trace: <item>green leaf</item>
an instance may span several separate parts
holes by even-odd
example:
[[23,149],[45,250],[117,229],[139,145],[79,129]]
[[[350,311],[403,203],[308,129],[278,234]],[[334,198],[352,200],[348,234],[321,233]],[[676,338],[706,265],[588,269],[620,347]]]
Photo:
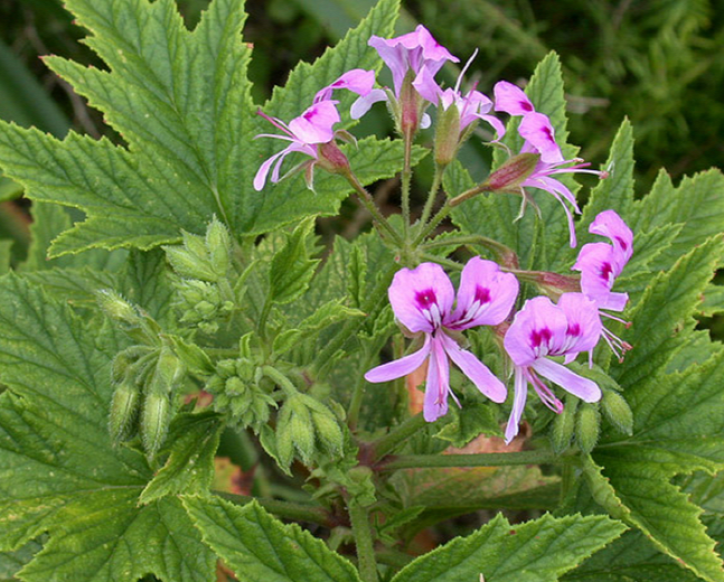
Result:
[[586,561],[574,571],[568,573],[561,578],[561,582],[700,582],[701,578],[686,570],[674,560],[663,554],[640,532],[625,532],[624,535]]
[[315,538],[295,524],[285,525],[271,516],[255,502],[239,507],[219,499],[206,499],[187,497],[183,502],[189,514],[202,535],[204,540],[225,562],[232,569],[247,582],[295,582],[305,580],[320,582],[348,582],[360,581],[357,572],[350,562],[328,549],[324,542]]
[[687,496],[669,481],[676,475],[701,470],[711,473],[724,468],[724,448],[721,436],[724,432],[724,395],[721,390],[721,378],[724,373],[724,349],[709,347],[715,354],[702,365],[690,365],[683,371],[668,373],[663,370],[642,379],[627,388],[626,396],[634,415],[634,435],[621,440],[620,435],[604,434],[600,444],[593,454],[593,460],[602,467],[602,476],[609,480],[627,515],[627,521],[642,530],[660,550],[671,556],[704,579],[712,582],[724,580],[721,559],[714,550],[714,542],[707,534],[700,520],[702,510],[689,501]]
[[177,494],[206,495],[214,477],[214,456],[218,447],[221,432],[224,426],[218,415],[212,412],[203,413],[179,415],[175,418],[171,426],[167,441],[171,443],[169,457],[164,466],[147,485],[141,494],[139,503],[147,504],[165,496]]
[[290,350],[304,341],[311,341],[315,343],[320,332],[334,324],[347,321],[352,318],[364,317],[364,313],[359,310],[345,306],[340,299],[324,304],[312,315],[301,322],[293,329],[286,329],[274,339],[273,350],[276,355],[280,355]]
[[588,227],[600,212],[613,208],[628,223],[634,194],[634,163],[633,148],[634,144],[633,129],[629,120],[625,119],[622,123],[613,142],[608,160],[604,166],[610,174],[604,179],[592,190],[590,198],[584,209],[579,225],[586,228],[578,230],[581,232],[579,244],[590,242],[598,237],[587,232]]
[[599,516],[586,516],[574,515],[556,519],[549,515],[523,524],[512,525],[500,514],[477,532],[465,538],[457,538],[418,558],[393,577],[392,582],[450,582],[464,580],[478,580],[482,573],[486,582],[556,582],[560,576],[619,536],[625,528],[621,523]]
[[5,582],[13,582],[18,579],[14,577],[20,569],[32,559],[42,548],[42,544],[32,541],[17,550],[13,552],[0,552],[0,581]]
[[0,380],[9,388],[0,398],[0,550],[14,550],[46,531],[50,536],[42,551],[22,570],[21,578],[29,582],[63,580],[110,581],[121,572],[130,580],[152,572],[167,582],[208,580],[214,568],[214,557],[201,543],[176,499],[162,500],[139,509],[138,497],[152,474],[143,456],[127,448],[112,448],[107,423],[111,395],[110,368],[111,358],[127,344],[111,328],[94,323],[84,325],[65,305],[53,301],[15,275],[0,278]]
[[450,442],[452,446],[460,448],[465,446],[472,440],[482,434],[489,436],[503,436],[496,412],[489,406],[480,402],[469,402],[460,411],[452,407],[453,420],[444,426],[435,436],[440,439]]
[[296,299],[306,291],[313,276],[319,260],[310,258],[309,247],[314,245],[314,217],[310,217],[299,224],[288,238],[283,248],[273,256],[269,273],[269,300],[279,303],[288,303]]
[[721,233],[724,222],[724,177],[720,171],[714,169],[684,178],[678,187],[674,186],[668,174],[663,171],[659,174],[650,194],[633,204],[632,215],[635,219],[629,224],[635,232],[651,230],[671,224],[682,225],[681,230],[669,248],[652,263],[652,270],[664,270],[692,248]]
[[0,243],[0,275],[7,273],[11,268],[11,252],[14,241],[6,240],[2,240]]
[[635,347],[626,356],[624,365],[611,367],[611,375],[625,389],[638,385],[644,379],[653,375],[670,361],[677,349],[687,341],[689,331],[695,326],[696,322],[693,317],[705,289],[713,274],[724,247],[722,239],[717,237],[698,247],[682,258],[669,271],[658,274],[650,283],[643,297],[630,313],[631,327],[623,334],[625,340]]

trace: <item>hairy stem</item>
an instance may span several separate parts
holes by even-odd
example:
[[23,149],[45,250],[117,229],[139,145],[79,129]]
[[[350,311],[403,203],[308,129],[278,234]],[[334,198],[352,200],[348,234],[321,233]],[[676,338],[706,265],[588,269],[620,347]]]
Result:
[[409,418],[391,430],[391,432],[373,443],[372,447],[375,453],[375,458],[380,459],[392,451],[405,440],[426,426],[426,422],[421,412],[416,415]]
[[255,501],[265,509],[278,517],[298,521],[317,524],[327,527],[333,527],[337,525],[325,509],[318,506],[309,505],[265,498],[257,498],[250,496],[233,494],[221,491],[214,491],[215,494],[238,505],[245,505]]
[[389,471],[412,468],[434,468],[467,467],[506,466],[520,465],[549,464],[561,462],[564,457],[557,455],[551,451],[543,450],[539,451],[531,451],[504,453],[490,453],[459,455],[403,455],[391,458],[379,465],[378,470]]
[[353,532],[355,539],[357,551],[360,576],[363,582],[378,582],[378,576],[377,567],[369,515],[366,509],[353,500],[350,500],[348,509]]

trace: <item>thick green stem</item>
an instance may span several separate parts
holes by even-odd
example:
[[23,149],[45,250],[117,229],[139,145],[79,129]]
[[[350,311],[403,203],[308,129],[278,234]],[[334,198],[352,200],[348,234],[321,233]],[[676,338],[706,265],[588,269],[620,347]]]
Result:
[[542,451],[531,451],[504,453],[491,453],[460,455],[405,455],[394,457],[378,466],[378,470],[385,471],[414,468],[478,467],[547,464],[558,463],[562,461],[564,457],[556,455],[553,451],[540,450]]
[[356,544],[360,576],[363,582],[378,582],[378,574],[371,527],[368,513],[366,509],[358,504],[354,500],[350,500],[348,509],[354,537]]
[[398,445],[427,425],[421,412],[416,415],[409,418],[394,428],[387,435],[372,443],[372,447],[376,459],[381,459],[396,448]]
[[333,527],[337,525],[325,509],[320,507],[265,498],[257,498],[249,496],[233,494],[219,491],[214,491],[214,493],[238,505],[245,505],[254,501],[273,514],[279,517],[292,520],[312,523],[328,527]]

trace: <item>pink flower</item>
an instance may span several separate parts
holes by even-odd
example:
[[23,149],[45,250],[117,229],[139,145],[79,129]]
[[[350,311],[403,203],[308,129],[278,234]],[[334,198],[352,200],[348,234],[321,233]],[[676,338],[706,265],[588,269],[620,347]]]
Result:
[[[555,131],[548,116],[535,111],[534,106],[522,90],[510,83],[502,81],[497,83],[494,89],[496,111],[503,111],[515,116],[523,116],[518,128],[518,133],[525,141],[520,153],[532,153],[540,156],[539,161],[532,173],[521,183],[521,187],[532,187],[547,191],[562,205],[567,219],[570,236],[570,247],[576,247],[576,235],[572,213],[564,200],[570,205],[577,214],[581,212],[574,195],[564,184],[551,176],[566,173],[591,173],[603,178],[608,177],[606,172],[586,169],[589,164],[578,158],[566,161],[555,139]],[[523,191],[523,201],[520,217],[524,211],[529,197]]]
[[566,293],[561,296],[556,306],[549,298],[540,296],[527,301],[522,309],[516,315],[504,339],[504,347],[514,364],[514,402],[505,435],[507,444],[516,436],[527,398],[527,387],[530,383],[545,405],[560,414],[564,406],[538,375],[560,386],[568,392],[587,402],[597,402],[601,397],[601,391],[595,382],[573,373],[562,364],[549,360],[547,356],[565,356],[565,364],[573,361],[579,353],[592,350],[598,342],[602,332],[602,327],[596,304],[580,293]]
[[460,133],[462,134],[471,123],[477,120],[484,120],[493,127],[499,140],[505,133],[505,128],[502,122],[496,117],[487,113],[493,108],[493,102],[486,96],[473,88],[464,95],[460,90],[461,81],[464,74],[475,56],[474,54],[462,70],[457,80],[455,87],[443,90],[434,80],[434,74],[428,69],[423,67],[412,84],[423,98],[446,111],[453,105],[458,109],[460,120]]
[[423,263],[413,270],[403,269],[396,274],[388,293],[397,321],[413,334],[424,334],[424,343],[419,351],[392,362],[374,368],[365,374],[365,380],[376,383],[389,381],[413,373],[429,358],[424,405],[424,419],[431,423],[447,412],[449,394],[457,401],[449,386],[449,360],[453,361],[483,394],[495,402],[502,403],[507,395],[505,385],[473,354],[461,348],[456,339],[457,332],[481,325],[498,325],[508,316],[518,294],[518,282],[514,275],[501,272],[496,263],[475,257],[463,268],[456,306],[453,284],[439,264]]
[[301,152],[312,158],[294,169],[305,169],[305,176],[308,186],[312,189],[313,170],[320,157],[320,146],[331,142],[336,136],[333,126],[341,120],[336,107],[338,101],[331,100],[333,92],[338,89],[346,89],[363,96],[370,92],[374,83],[374,72],[360,69],[354,69],[345,73],[334,82],[317,93],[311,106],[287,125],[279,119],[268,116],[259,110],[259,114],[282,131],[286,135],[270,134],[260,134],[254,137],[268,137],[291,142],[288,146],[265,161],[260,167],[254,179],[254,188],[258,191],[263,189],[269,172],[273,167],[271,180],[274,184],[280,180],[280,170],[285,157],[294,152]]
[[[581,249],[572,270],[581,271],[581,289],[583,294],[597,304],[598,310],[623,311],[628,301],[628,293],[611,292],[616,278],[620,275],[633,254],[633,233],[615,211],[608,210],[598,214],[588,231],[611,239],[611,244],[601,242],[585,244]],[[605,340],[620,360],[622,353],[631,348],[629,344],[620,339],[604,327],[603,332]],[[602,316],[621,321],[621,320],[601,311]]]
[[287,125],[279,119],[268,116],[259,110],[259,114],[287,135],[267,134],[260,134],[255,137],[267,137],[283,140],[290,142],[287,147],[273,155],[261,165],[254,179],[254,188],[258,191],[263,189],[268,175],[273,166],[271,180],[274,184],[280,180],[280,169],[285,157],[294,152],[301,152],[313,158],[300,166],[306,169],[309,183],[314,165],[318,159],[318,152],[317,145],[327,143],[334,139],[333,125],[340,121],[340,117],[336,107],[337,101],[326,100],[315,103]]
[[[418,25],[416,29],[411,33],[391,39],[386,39],[376,36],[372,36],[367,43],[378,51],[380,56],[392,73],[395,99],[399,100],[402,92],[403,83],[409,74],[413,78],[417,77],[423,70],[433,77],[447,61],[458,62],[459,60],[437,42],[423,25]],[[359,118],[365,114],[375,102],[388,100],[388,95],[384,90],[376,89],[356,101],[352,108],[351,114],[353,118]],[[429,126],[429,117],[425,118],[420,126],[424,127]]]

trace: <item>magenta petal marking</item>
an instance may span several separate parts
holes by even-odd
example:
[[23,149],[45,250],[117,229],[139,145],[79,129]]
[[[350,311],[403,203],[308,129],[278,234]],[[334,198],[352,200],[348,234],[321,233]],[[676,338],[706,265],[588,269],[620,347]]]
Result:
[[590,403],[599,401],[601,397],[601,391],[597,384],[591,380],[574,373],[562,365],[546,359],[540,359],[533,364],[533,369],[552,382],[560,386],[568,392],[586,402]]
[[429,335],[427,335],[423,346],[420,350],[402,358],[382,365],[369,370],[364,376],[367,381],[373,383],[378,383],[385,382],[406,376],[410,374],[419,368],[430,354],[430,346],[431,340]]
[[[440,327],[443,317],[451,310],[454,300],[454,289],[445,271],[438,265],[431,263],[423,263],[413,270],[403,269],[396,274],[388,291],[389,299],[396,317],[407,329],[414,333],[422,331],[428,333]],[[425,297],[431,301],[422,301]]]
[[518,295],[519,285],[516,277],[509,273],[501,272],[497,263],[474,257],[466,265],[463,270],[457,298],[457,306],[447,325],[454,329],[467,329],[471,327],[482,325],[498,325],[507,317]]
[[565,161],[561,151],[555,139],[555,131],[548,117],[541,113],[534,112],[529,114],[525,115],[519,126],[519,134],[528,142],[534,146],[536,150],[540,153],[542,161],[547,164],[559,163]]
[[495,108],[496,111],[502,111],[511,115],[522,116],[526,115],[535,111],[534,107],[524,91],[515,85],[506,81],[500,81],[494,86]]
[[496,403],[500,403],[504,402],[507,396],[507,391],[505,386],[478,358],[468,351],[461,349],[457,343],[451,338],[441,333],[439,337],[445,351],[450,358],[475,385],[480,392]]

